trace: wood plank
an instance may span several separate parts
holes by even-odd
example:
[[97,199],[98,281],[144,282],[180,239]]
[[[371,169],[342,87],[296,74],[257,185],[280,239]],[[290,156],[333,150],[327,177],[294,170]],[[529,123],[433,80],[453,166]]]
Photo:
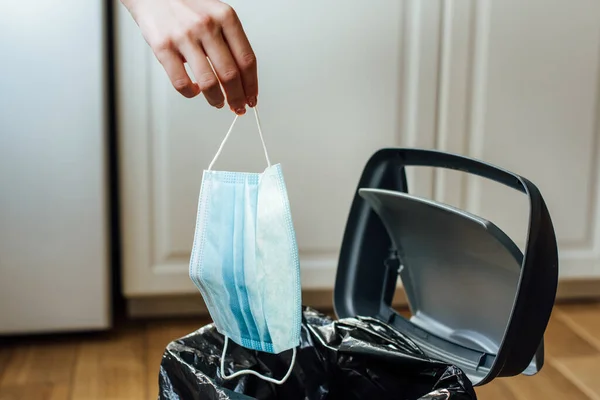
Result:
[[36,343],[17,345],[12,349],[12,355],[2,375],[0,382],[0,387],[20,385],[30,385],[40,383],[63,383],[68,384],[72,378],[75,358],[75,348],[71,343],[63,341],[53,342],[44,340]]
[[0,400],[70,400],[70,383],[39,383],[37,384],[29,384],[6,386],[0,388]]
[[12,350],[13,349],[8,346],[4,346],[0,347],[0,381],[1,381],[3,374],[4,370],[6,369],[9,364],[10,360],[12,356]]
[[575,332],[595,347],[600,352],[600,303],[592,303],[590,304],[567,304],[557,307],[556,317],[571,328]]
[[170,342],[186,335],[211,322],[204,319],[193,319],[195,320],[177,321],[171,321],[151,322],[147,324],[145,334],[147,356],[146,365],[146,377],[148,398],[155,398],[158,394],[158,375],[163,353],[166,347]]
[[513,394],[509,386],[507,386],[504,379],[497,379],[486,385],[480,387],[476,387],[475,389],[478,399],[485,400],[518,400]]
[[600,351],[575,332],[562,320],[557,316],[561,313],[555,311],[548,325],[545,335],[545,349],[546,355],[557,358],[564,357],[575,357],[596,354],[600,354]]
[[395,311],[396,311],[401,315],[407,319],[410,319],[412,315],[411,311],[406,307],[394,307]]
[[147,399],[145,367],[146,363],[146,346],[143,327],[123,328],[99,338],[88,340],[79,344],[75,366],[72,391],[74,399],[99,400],[126,399],[130,400]]
[[44,338],[31,341],[31,340],[14,343],[10,348],[6,348],[0,351],[0,399],[30,399],[53,400],[68,400],[70,396],[70,386],[73,373],[75,356],[75,346],[71,343],[64,340],[51,338]]
[[560,372],[556,368],[552,363],[546,362],[541,372],[534,376],[524,376],[522,375],[505,379],[505,383],[509,388],[516,400],[549,399],[572,400],[586,400],[590,398]]
[[574,383],[581,391],[586,393],[591,399],[600,400],[600,356],[591,356],[587,357],[583,357],[559,359],[555,361],[555,363],[560,372]]

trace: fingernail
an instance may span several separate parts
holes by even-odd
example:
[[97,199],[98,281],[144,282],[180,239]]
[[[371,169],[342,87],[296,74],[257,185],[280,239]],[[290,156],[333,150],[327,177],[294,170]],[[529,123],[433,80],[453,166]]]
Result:
[[239,115],[244,115],[246,111],[246,109],[244,108],[240,108],[236,110],[235,113]]
[[199,90],[198,92],[194,87],[188,87],[182,90],[183,97],[192,98],[199,94]]
[[224,103],[221,103],[217,105],[216,108],[220,109],[224,107]]
[[248,100],[248,105],[251,107],[255,107],[255,106],[257,102],[257,101],[256,97],[249,97]]

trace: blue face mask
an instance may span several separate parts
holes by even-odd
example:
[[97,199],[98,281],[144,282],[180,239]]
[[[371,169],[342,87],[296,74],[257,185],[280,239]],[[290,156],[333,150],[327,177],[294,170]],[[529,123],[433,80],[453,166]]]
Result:
[[[254,108],[259,132],[268,166],[263,173],[215,171],[211,169],[236,123],[236,117],[212,162],[204,173],[200,193],[194,241],[189,270],[190,278],[201,292],[217,330],[226,337],[221,362],[221,374],[225,380],[244,374],[252,374],[271,382],[281,384],[289,377],[295,360],[296,348],[300,342],[301,316],[301,293],[299,259],[295,235],[287,193],[280,164],[271,165],[266,149],[256,108]],[[228,339],[247,348],[277,354],[293,348],[292,361],[288,373],[280,380],[260,375],[254,371],[246,370],[225,377],[223,368]]]

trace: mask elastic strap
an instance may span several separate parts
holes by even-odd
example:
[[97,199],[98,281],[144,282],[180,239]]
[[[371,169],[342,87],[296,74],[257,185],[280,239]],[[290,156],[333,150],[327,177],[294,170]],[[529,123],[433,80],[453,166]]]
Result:
[[221,375],[224,380],[229,380],[239,376],[248,374],[256,376],[266,381],[279,385],[283,384],[290,376],[294,366],[297,352],[296,348],[293,348],[293,352],[290,366],[287,373],[281,380],[277,380],[273,378],[265,376],[252,370],[242,370],[234,373],[230,375],[226,375],[224,366],[225,364],[225,356],[228,345],[228,337],[225,338],[224,346],[220,364],[221,370]]
[[[255,117],[257,125],[260,138],[263,148],[268,167],[272,166],[271,165],[270,161],[264,140],[260,121],[258,109],[255,105],[254,109]],[[218,150],[215,156],[209,165],[208,170],[210,171],[222,151],[223,148],[231,133],[238,118],[238,115],[236,115],[229,129]]]

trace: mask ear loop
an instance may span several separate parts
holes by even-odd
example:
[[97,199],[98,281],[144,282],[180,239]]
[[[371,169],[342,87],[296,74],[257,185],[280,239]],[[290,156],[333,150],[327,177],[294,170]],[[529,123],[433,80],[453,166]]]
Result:
[[[260,119],[257,106],[253,108],[258,129],[259,134],[267,164],[270,168],[271,164],[268,154],[263,136]],[[209,165],[208,170],[210,171],[223,149],[223,148],[231,133],[239,116],[238,117],[237,113],[234,119],[217,152],[213,159]]]
[[220,366],[221,370],[221,375],[224,380],[229,380],[242,375],[253,375],[258,377],[266,381],[279,385],[283,384],[290,376],[294,366],[296,358],[297,350],[296,348],[293,348],[293,352],[291,361],[290,366],[285,376],[281,380],[277,380],[273,378],[265,376],[255,371],[251,370],[242,370],[234,373],[230,375],[225,375],[225,367],[224,369],[226,351],[228,346],[228,337],[225,337],[223,352],[221,358]]

